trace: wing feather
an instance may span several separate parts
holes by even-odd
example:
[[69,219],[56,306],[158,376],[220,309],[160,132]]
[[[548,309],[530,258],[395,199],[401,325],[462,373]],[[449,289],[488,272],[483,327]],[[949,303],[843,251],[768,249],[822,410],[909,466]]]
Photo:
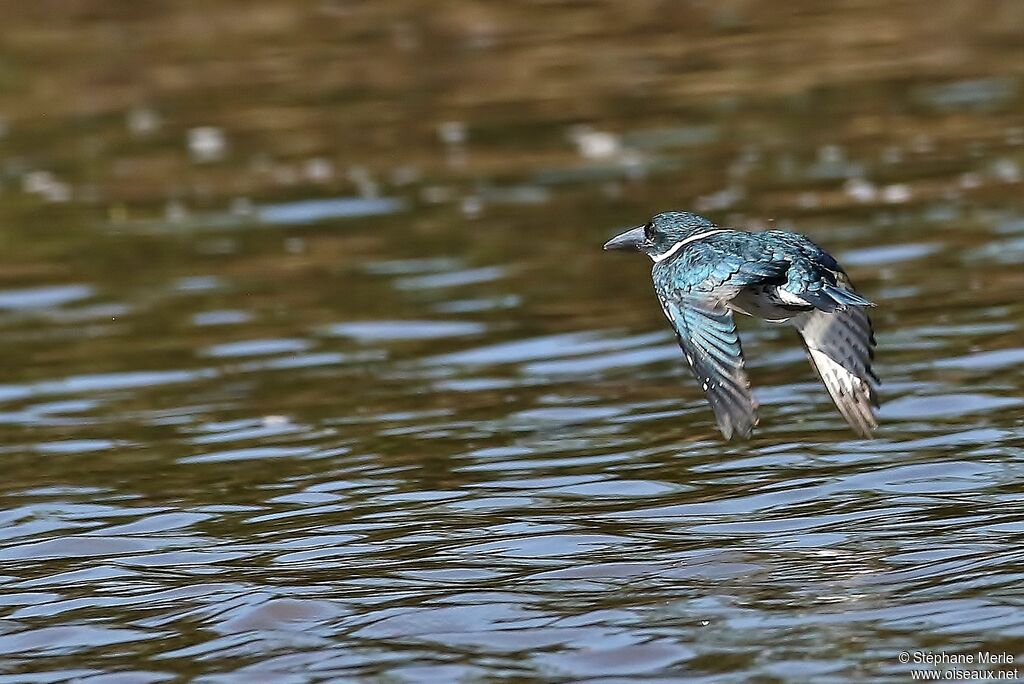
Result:
[[875,343],[871,322],[865,310],[860,307],[851,307],[828,313],[817,310],[800,315],[793,321],[801,335],[811,361],[839,411],[850,426],[861,437],[870,438],[877,425],[876,411],[878,404],[876,384],[878,380],[871,366]]
[[727,440],[734,436],[749,437],[758,420],[757,403],[751,392],[750,383],[745,371],[742,350],[731,312],[721,303],[693,297],[671,299],[658,296],[665,314],[675,330],[679,342],[694,375],[701,386],[713,410],[719,429]]

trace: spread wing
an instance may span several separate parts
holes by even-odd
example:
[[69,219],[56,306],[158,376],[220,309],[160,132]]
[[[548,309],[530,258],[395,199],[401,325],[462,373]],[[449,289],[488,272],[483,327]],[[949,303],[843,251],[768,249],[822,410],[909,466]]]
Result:
[[781,289],[813,306],[813,310],[795,317],[791,320],[800,333],[811,361],[838,409],[852,429],[861,437],[870,438],[877,425],[875,411],[878,407],[877,389],[878,379],[871,367],[875,344],[872,326],[866,310],[872,303],[855,292],[848,277],[833,257],[803,236],[788,234],[782,237],[801,257],[793,260],[786,272],[787,281]]
[[685,297],[677,298],[665,296],[659,290],[659,297],[664,313],[674,328],[680,345],[695,377],[701,385],[714,412],[718,426],[726,440],[734,436],[749,437],[758,420],[756,401],[751,393],[749,380],[744,369],[744,360],[732,313],[722,303],[703,297]]
[[859,306],[846,306],[831,313],[815,310],[801,315],[793,320],[802,337],[812,364],[817,371],[835,404],[851,428],[861,437],[870,438],[877,425],[875,411],[878,407],[877,389],[878,379],[871,367],[875,344],[871,322],[864,307]]

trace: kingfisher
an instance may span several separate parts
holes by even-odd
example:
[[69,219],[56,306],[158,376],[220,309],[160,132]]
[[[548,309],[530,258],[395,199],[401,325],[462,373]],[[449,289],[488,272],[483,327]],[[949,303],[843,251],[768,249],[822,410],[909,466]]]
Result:
[[875,305],[857,293],[838,261],[803,235],[775,229],[758,233],[718,226],[706,218],[688,212],[672,211],[657,214],[647,223],[617,235],[604,245],[605,250],[636,250],[652,258],[654,288],[664,314],[673,327],[684,356],[712,408],[718,426],[725,439],[749,438],[758,421],[757,406],[744,365],[744,357],[733,317],[736,312],[774,323],[787,323],[797,329],[812,364],[843,418],[858,436],[869,439],[877,426],[878,378],[871,367],[876,343],[867,309]]

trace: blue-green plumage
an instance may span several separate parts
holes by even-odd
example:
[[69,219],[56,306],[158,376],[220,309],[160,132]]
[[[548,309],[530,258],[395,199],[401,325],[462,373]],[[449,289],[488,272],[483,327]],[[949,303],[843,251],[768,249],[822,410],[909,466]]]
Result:
[[755,233],[718,227],[703,217],[685,212],[668,212],[656,215],[649,223],[620,235],[606,243],[605,249],[638,249],[653,259],[653,281],[663,312],[675,330],[686,359],[711,404],[720,428],[727,439],[734,435],[748,436],[757,422],[757,407],[743,365],[743,356],[732,313],[739,312],[775,322],[789,322],[800,332],[811,360],[844,418],[857,433],[868,438],[877,423],[875,418],[877,378],[871,368],[875,340],[865,308],[873,305],[854,291],[847,276],[835,259],[804,236],[780,230]]

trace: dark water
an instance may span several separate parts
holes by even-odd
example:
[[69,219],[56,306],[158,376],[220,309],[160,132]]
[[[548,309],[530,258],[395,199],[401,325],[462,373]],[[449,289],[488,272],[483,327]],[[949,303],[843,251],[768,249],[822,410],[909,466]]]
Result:
[[[1024,67],[1020,5],[840,5],[696,4],[513,3],[497,8],[455,2],[435,11],[409,3],[252,4],[223,3],[217,10],[46,5],[15,14],[0,110],[4,255],[0,278],[0,348],[6,361],[0,392],[0,682],[652,680],[776,681],[910,678],[899,652],[1024,654],[1024,200]],[[693,208],[736,226],[797,228],[835,253],[874,302],[884,403],[877,440],[855,440],[819,386],[792,331],[740,322],[763,419],[752,442],[724,444],[658,310],[644,260],[599,251],[609,234],[664,208]]]

